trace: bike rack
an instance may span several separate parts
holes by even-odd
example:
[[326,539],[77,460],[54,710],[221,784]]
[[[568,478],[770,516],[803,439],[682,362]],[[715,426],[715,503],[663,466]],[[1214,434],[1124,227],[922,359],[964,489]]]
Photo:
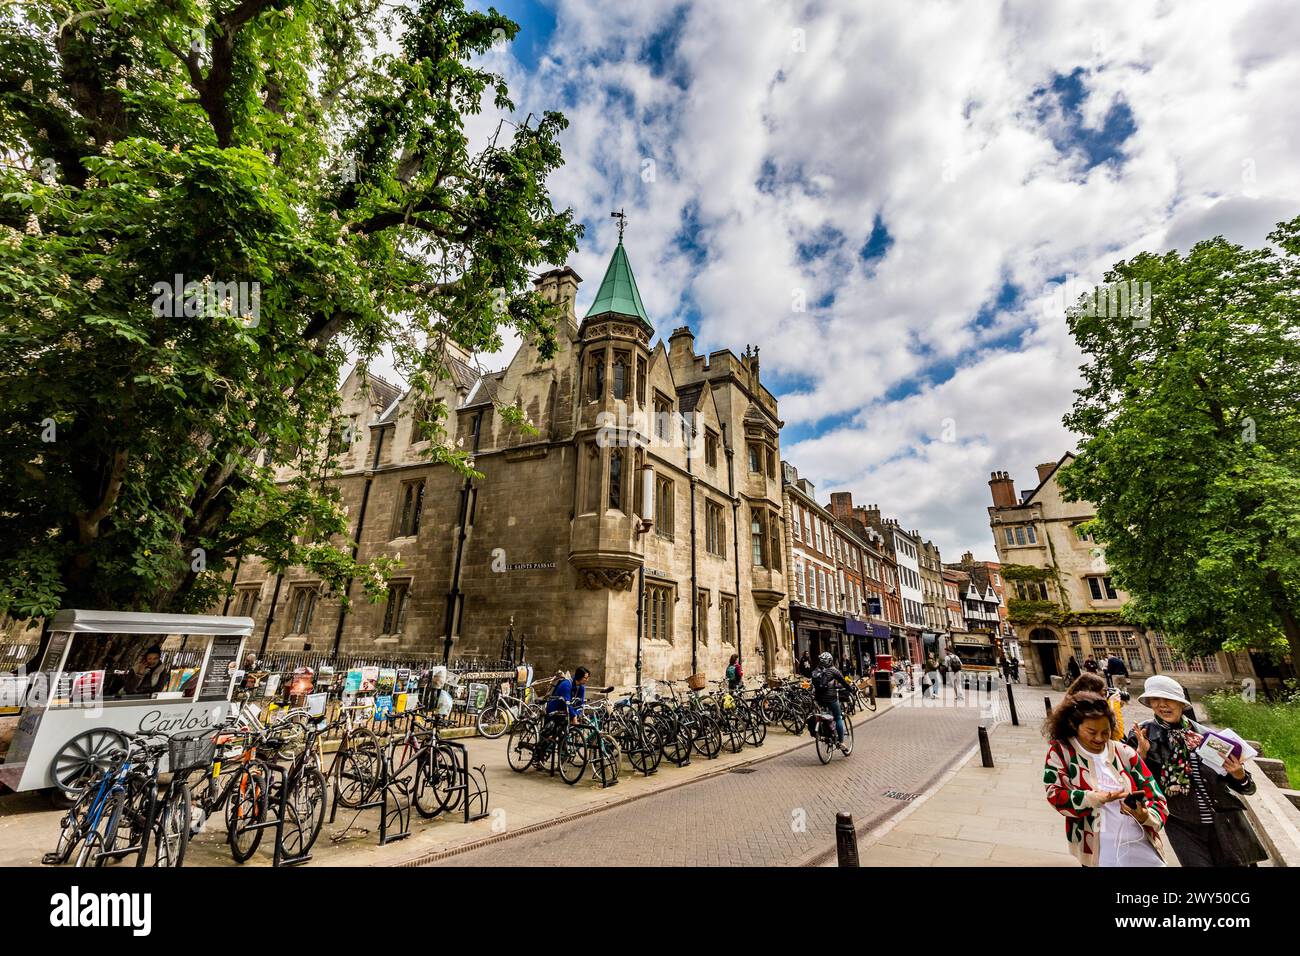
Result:
[[269,773],[268,788],[272,787],[275,775],[279,774],[280,778],[278,792],[278,797],[275,806],[268,802],[268,813],[273,813],[275,818],[248,826],[249,830],[275,829],[275,840],[273,856],[273,867],[298,865],[307,862],[311,859],[311,853],[307,852],[291,857],[285,855],[283,844],[284,823],[288,792],[288,769],[278,764],[266,763]]
[[471,769],[468,763],[468,751],[464,745],[454,741],[440,741],[439,746],[449,748],[456,771],[458,783],[449,790],[454,798],[448,801],[447,810],[455,810],[459,808],[463,811],[463,823],[469,823],[488,816],[489,792],[485,765]]

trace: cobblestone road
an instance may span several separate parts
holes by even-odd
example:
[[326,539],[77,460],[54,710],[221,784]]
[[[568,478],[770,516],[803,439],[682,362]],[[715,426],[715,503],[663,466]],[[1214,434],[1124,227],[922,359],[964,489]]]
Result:
[[430,864],[464,866],[556,865],[703,866],[789,866],[834,846],[835,813],[844,809],[853,813],[855,825],[878,824],[908,805],[898,795],[921,793],[975,744],[980,712],[976,707],[942,707],[900,706],[857,726],[854,755],[821,766],[811,745],[754,765],[751,773],[730,772],[571,821],[510,838]]

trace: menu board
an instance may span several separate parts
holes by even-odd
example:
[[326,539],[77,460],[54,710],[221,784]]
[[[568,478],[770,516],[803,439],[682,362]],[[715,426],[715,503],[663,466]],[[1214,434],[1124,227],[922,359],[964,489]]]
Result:
[[244,638],[240,636],[216,636],[212,640],[207,666],[197,697],[198,700],[227,700],[238,657]]

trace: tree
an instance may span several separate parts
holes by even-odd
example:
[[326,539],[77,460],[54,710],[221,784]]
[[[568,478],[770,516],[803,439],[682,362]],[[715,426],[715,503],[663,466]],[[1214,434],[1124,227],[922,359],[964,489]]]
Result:
[[[327,483],[338,447],[336,388],[349,351],[366,361],[389,350],[414,388],[447,375],[445,344],[494,351],[507,327],[553,350],[556,309],[531,290],[531,269],[568,258],[581,232],[569,210],[554,210],[545,181],[562,160],[557,138],[566,120],[550,112],[472,150],[463,121],[483,107],[513,111],[504,79],[483,68],[480,57],[495,43],[513,39],[518,26],[496,12],[467,12],[459,0],[425,0],[404,6],[373,0],[66,0],[6,8],[0,23],[0,421],[0,610],[21,618],[47,615],[61,605],[186,612],[209,607],[224,593],[221,578],[236,554],[259,555],[276,568],[307,565],[333,587],[356,575],[377,595],[391,563],[354,564],[348,549],[346,515]],[[468,469],[464,454],[435,439],[433,458]],[[295,477],[277,483],[277,467],[291,464]]]
[[1088,358],[1082,369],[1084,383],[1064,424],[1083,437],[1078,457],[1061,473],[1061,484],[1070,498],[1094,502],[1098,515],[1091,525],[1121,586],[1132,594],[1134,619],[1166,630],[1190,653],[1250,647],[1290,650],[1293,660],[1300,661],[1300,219],[1280,224],[1269,238],[1275,248],[1245,249],[1219,237],[1196,244],[1186,256],[1142,254],[1116,265],[1105,279],[1136,291],[1150,282],[1151,314],[1117,318],[1086,295],[1067,315],[1071,332]]

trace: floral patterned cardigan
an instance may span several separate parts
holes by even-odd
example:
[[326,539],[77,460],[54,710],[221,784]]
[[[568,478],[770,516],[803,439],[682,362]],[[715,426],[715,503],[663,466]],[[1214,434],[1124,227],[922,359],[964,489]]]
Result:
[[1054,740],[1050,744],[1044,770],[1044,781],[1048,802],[1065,817],[1066,835],[1072,853],[1083,866],[1098,866],[1100,812],[1095,812],[1101,805],[1097,797],[1092,760],[1107,759],[1116,777],[1129,783],[1130,792],[1143,792],[1150,823],[1142,826],[1148,839],[1158,854],[1163,858],[1159,833],[1167,818],[1168,811],[1166,801],[1153,776],[1135,750],[1123,742],[1109,741],[1105,755],[1094,755],[1074,748],[1071,742]]

